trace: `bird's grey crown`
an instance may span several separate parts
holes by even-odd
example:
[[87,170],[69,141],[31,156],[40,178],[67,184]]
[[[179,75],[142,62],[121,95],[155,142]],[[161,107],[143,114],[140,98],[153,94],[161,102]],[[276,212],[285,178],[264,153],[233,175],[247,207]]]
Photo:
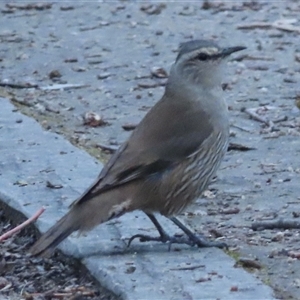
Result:
[[192,41],[191,41],[180,44],[178,56],[177,55],[176,61],[178,61],[181,56],[187,53],[189,53],[198,49],[203,48],[208,48],[213,47],[218,49],[221,50],[221,49],[215,42],[208,40],[194,40]]

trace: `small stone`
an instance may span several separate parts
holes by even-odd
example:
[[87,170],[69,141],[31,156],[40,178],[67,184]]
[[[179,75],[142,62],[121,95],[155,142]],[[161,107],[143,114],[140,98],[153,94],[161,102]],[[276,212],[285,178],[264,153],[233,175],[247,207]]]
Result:
[[84,125],[89,125],[87,126],[95,127],[102,126],[108,124],[106,121],[104,121],[102,117],[96,113],[92,112],[87,112],[84,116]]
[[161,78],[167,78],[168,76],[168,74],[166,70],[161,67],[152,67],[151,69],[151,73],[154,77]]
[[260,91],[265,94],[268,93],[268,88],[263,87],[259,89],[261,90]]
[[61,73],[57,70],[53,70],[48,74],[50,75],[48,75],[50,79],[57,78],[58,78],[62,77]]
[[137,269],[136,268],[135,266],[131,266],[127,268],[125,272],[126,274],[130,274],[135,273],[133,272]]
[[253,210],[252,209],[252,205],[247,205],[245,209],[247,211]]
[[261,188],[261,184],[259,182],[255,182],[254,185],[255,188]]
[[140,10],[144,12],[149,15],[156,15],[160,14],[163,9],[166,8],[166,4],[162,3],[160,4],[145,4],[140,7]]
[[238,291],[238,287],[236,286],[232,286],[230,289],[231,292],[237,292]]
[[23,187],[23,186],[27,186],[28,184],[28,182],[24,180],[19,180],[13,184],[17,185]]
[[79,72],[85,72],[86,70],[86,68],[84,67],[77,66],[72,68],[74,70],[72,71]]
[[211,278],[209,277],[204,277],[197,279],[196,282],[199,283],[204,282],[211,281]]
[[275,241],[282,241],[284,237],[284,233],[282,232],[277,232],[275,236],[270,240]]
[[9,282],[6,278],[2,277],[0,277],[0,289],[1,289],[8,285],[9,283]]
[[124,130],[129,131],[134,130],[136,128],[137,124],[133,123],[125,123],[127,124],[123,124],[122,127]]
[[102,73],[97,75],[97,79],[102,80],[107,78],[111,76],[111,73]]
[[299,218],[300,217],[300,213],[298,212],[293,211],[292,214],[294,218]]

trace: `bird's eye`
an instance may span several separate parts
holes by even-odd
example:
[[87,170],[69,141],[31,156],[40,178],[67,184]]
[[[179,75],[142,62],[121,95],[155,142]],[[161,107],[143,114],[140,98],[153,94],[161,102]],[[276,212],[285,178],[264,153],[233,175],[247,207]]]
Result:
[[209,55],[205,53],[199,53],[197,57],[198,60],[203,61],[207,60],[209,57]]

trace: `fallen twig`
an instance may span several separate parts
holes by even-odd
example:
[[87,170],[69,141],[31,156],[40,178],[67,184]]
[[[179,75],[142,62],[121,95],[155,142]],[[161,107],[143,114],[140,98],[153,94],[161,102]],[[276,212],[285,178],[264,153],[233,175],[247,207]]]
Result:
[[268,129],[270,132],[273,131],[277,131],[279,130],[275,127],[274,122],[268,119],[261,116],[252,108],[253,109],[247,108],[243,108],[242,107],[241,112],[244,112],[249,115],[252,119],[257,121],[263,123],[269,127]]
[[247,146],[241,144],[233,143],[229,143],[229,145],[227,151],[235,150],[238,151],[243,151],[256,150],[256,148]]
[[278,123],[283,122],[288,120],[288,117],[287,116],[283,116],[278,118],[274,120],[273,119],[273,123]]
[[273,132],[273,134],[266,136],[263,137],[263,139],[272,139],[277,138],[281,136],[286,135],[282,132],[278,132],[278,133]]
[[274,22],[273,21],[272,27],[277,29],[280,30],[290,32],[295,32],[300,33],[300,27],[292,25],[294,23],[298,21],[295,19],[281,19],[283,20],[278,20]]
[[7,3],[6,6],[7,7],[11,9],[29,10],[41,10],[48,9],[52,8],[52,3],[46,3],[28,4],[21,4]]
[[242,265],[245,268],[250,268],[261,269],[262,267],[261,263],[260,265],[256,260],[248,258],[245,258],[242,257],[238,259],[237,263]]
[[[69,299],[77,293],[73,292],[54,292],[52,293],[36,293],[28,294],[28,295],[33,297],[46,296],[47,298],[64,299]],[[91,291],[86,291],[88,292],[80,292],[79,291],[78,296],[87,297],[91,297],[95,296],[95,292]]]
[[251,228],[254,230],[275,229],[300,229],[300,221],[291,220],[277,219],[279,220],[267,221],[261,221],[253,222],[251,226]]
[[16,103],[26,106],[31,107],[35,104],[32,102],[28,102],[30,101],[25,100],[22,98],[18,99],[20,98],[13,97],[11,100],[12,102],[16,102]]
[[3,292],[8,290],[12,287],[12,283],[8,283],[8,284],[4,286],[4,287],[0,289],[0,292],[3,293]]
[[161,87],[159,86],[164,86],[166,85],[166,81],[162,81],[160,82],[155,82],[151,83],[145,82],[138,83],[138,87],[135,89],[141,88],[145,89],[152,88]]
[[233,124],[230,126],[238,129],[242,131],[251,133],[251,130],[246,128],[244,128],[238,125],[234,124]]
[[253,29],[270,29],[272,26],[272,24],[267,22],[253,22],[255,23],[242,24],[238,25],[237,28],[238,29],[248,29],[246,30]]
[[34,88],[38,88],[38,85],[37,84],[25,83],[20,83],[4,82],[0,82],[0,86],[5,87],[9,87],[19,89]]
[[90,86],[86,84],[53,84],[55,85],[43,86],[39,88],[42,90],[63,90],[76,89],[88,87]]
[[37,293],[27,294],[27,295],[35,298],[36,297],[42,296],[48,298],[69,299],[73,296],[76,295],[80,296],[91,297],[95,296],[95,291],[87,289],[84,287],[81,286],[77,287],[69,289],[67,288],[61,291],[56,291],[52,289],[43,293]]
[[270,121],[267,119],[263,117],[258,115],[254,110],[253,112],[253,109],[242,108],[241,111],[246,113],[247,114],[253,119],[260,122],[265,124],[269,126]]
[[101,149],[101,150],[108,151],[111,153],[115,153],[113,152],[117,151],[118,147],[117,146],[113,146],[102,144],[97,143],[95,146]]
[[46,182],[46,187],[54,189],[59,189],[63,188],[63,185],[59,184],[54,184],[49,181]]
[[174,268],[169,269],[171,270],[194,270],[199,268],[203,268],[206,266],[204,265],[196,265],[192,266],[182,267]]
[[278,20],[272,23],[266,22],[260,22],[244,24],[241,24],[237,26],[237,29],[247,30],[258,29],[268,29],[275,28],[279,30],[291,32],[295,32],[300,33],[300,27],[292,25],[294,23],[298,20],[295,19],[281,19],[283,20]]
[[238,214],[240,211],[241,210],[237,207],[233,207],[235,208],[224,209],[219,211],[220,214],[228,214],[226,215],[231,214]]
[[21,224],[10,230],[4,234],[0,236],[0,242],[4,241],[6,239],[14,234],[24,228],[31,223],[37,220],[41,214],[45,211],[45,208],[43,207],[37,211],[34,215],[27,220]]

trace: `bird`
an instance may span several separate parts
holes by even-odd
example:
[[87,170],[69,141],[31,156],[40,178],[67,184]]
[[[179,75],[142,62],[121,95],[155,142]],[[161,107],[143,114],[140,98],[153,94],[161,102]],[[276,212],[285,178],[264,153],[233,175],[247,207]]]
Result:
[[[100,173],[95,182],[76,200],[71,205],[69,211],[34,244],[29,251],[36,256],[48,256],[52,254],[56,246],[75,231],[84,232],[89,230],[102,223],[112,220],[132,211],[139,210],[147,215],[158,231],[159,236],[137,234],[131,237],[128,244],[137,238],[142,242],[157,241],[170,244],[175,243],[201,247],[223,247],[227,245],[218,241],[211,241],[187,228],[177,217],[182,212],[203,193],[214,176],[227,150],[229,137],[229,125],[228,108],[222,93],[222,76],[226,58],[233,53],[247,48],[243,46],[227,47],[220,47],[215,41],[198,39],[185,42],[181,44],[175,61],[171,68],[162,98],[151,108],[134,130],[130,136],[111,157]],[[168,234],[157,220],[156,213],[166,217],[183,231],[182,236]]]

